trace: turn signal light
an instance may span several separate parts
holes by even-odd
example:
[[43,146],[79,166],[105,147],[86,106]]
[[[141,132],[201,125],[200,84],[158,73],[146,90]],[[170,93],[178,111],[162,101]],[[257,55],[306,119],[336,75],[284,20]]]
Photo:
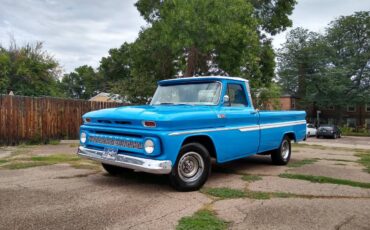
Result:
[[144,121],[143,123],[144,127],[156,127],[156,123],[153,121]]

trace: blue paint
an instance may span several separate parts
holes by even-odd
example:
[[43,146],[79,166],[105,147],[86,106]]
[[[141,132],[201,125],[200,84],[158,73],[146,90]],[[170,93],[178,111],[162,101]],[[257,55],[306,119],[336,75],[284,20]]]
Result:
[[[102,136],[107,138],[133,141],[137,141],[143,144],[148,137],[155,141],[155,153],[149,155],[142,149],[119,147],[119,153],[138,157],[162,160],[170,160],[174,166],[181,147],[186,138],[197,136],[206,136],[213,142],[216,152],[217,162],[222,163],[254,154],[278,148],[285,134],[293,135],[296,141],[301,141],[305,138],[306,128],[305,118],[307,114],[303,111],[255,111],[250,95],[248,81],[239,78],[219,77],[194,77],[190,78],[173,79],[157,82],[161,86],[166,86],[182,84],[194,84],[216,82],[222,83],[221,95],[216,105],[155,105],[129,106],[107,109],[86,113],[82,118],[90,118],[92,122],[84,123],[79,130],[88,134],[87,142],[79,144],[85,147],[99,149],[113,146],[94,143],[89,140],[89,135]],[[242,87],[244,94],[234,96],[243,96],[246,102],[246,106],[234,107],[224,104],[223,97],[227,94],[228,84],[238,84]],[[156,127],[143,127],[143,121],[156,121]]]

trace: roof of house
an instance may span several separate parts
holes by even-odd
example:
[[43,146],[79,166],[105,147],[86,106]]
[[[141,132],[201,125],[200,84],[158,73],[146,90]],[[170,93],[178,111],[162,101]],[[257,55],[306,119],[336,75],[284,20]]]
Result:
[[[118,94],[114,94],[102,92],[98,94],[89,99],[89,101],[112,101],[120,103],[124,102],[123,101],[122,97]],[[104,98],[107,100],[102,100],[102,98]]]

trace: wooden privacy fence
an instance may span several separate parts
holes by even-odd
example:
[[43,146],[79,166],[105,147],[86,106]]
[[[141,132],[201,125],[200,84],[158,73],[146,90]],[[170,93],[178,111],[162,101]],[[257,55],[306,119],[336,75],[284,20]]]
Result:
[[18,96],[0,95],[0,145],[14,145],[23,142],[46,142],[55,139],[78,139],[79,127],[82,123],[82,115],[87,112],[100,109],[107,108],[116,107],[124,105],[123,103],[86,101],[82,100],[67,99],[47,97],[32,97]]

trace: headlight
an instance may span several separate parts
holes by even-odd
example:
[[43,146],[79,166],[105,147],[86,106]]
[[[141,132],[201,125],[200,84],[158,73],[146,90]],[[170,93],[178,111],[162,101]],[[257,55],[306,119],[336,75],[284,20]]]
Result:
[[82,132],[80,136],[80,139],[81,143],[85,143],[87,139],[87,136],[85,132]]
[[154,149],[154,142],[151,140],[149,139],[145,141],[144,145],[144,149],[147,154],[149,154],[153,153]]

